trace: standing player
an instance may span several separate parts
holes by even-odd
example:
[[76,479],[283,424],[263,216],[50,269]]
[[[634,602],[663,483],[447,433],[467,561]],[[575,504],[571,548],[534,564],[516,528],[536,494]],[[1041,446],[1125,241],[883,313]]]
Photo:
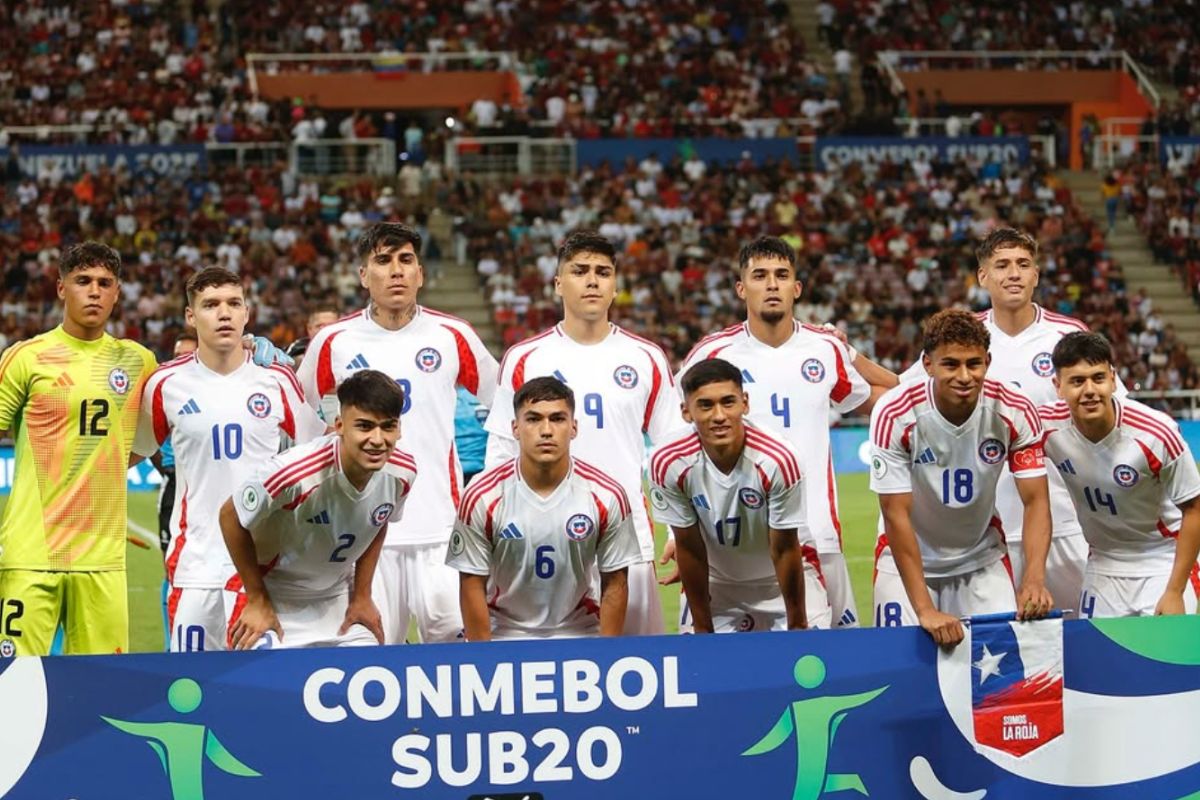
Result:
[[[173,514],[176,485],[176,476],[174,452],[170,436],[161,443],[160,449],[150,458],[153,464],[163,478],[158,497],[158,518],[160,546],[165,559],[167,553],[171,537],[170,522]],[[178,336],[174,344],[173,355],[176,359],[195,352],[198,346],[196,335],[190,331],[185,331]]]
[[178,496],[170,522],[172,544],[165,564],[170,587],[168,606],[171,651],[182,652],[225,649],[227,620],[232,616],[240,585],[221,536],[218,514],[222,501],[280,450],[282,436],[304,443],[324,433],[327,427],[304,401],[296,377],[284,366],[257,367],[241,343],[248,316],[241,279],[222,267],[207,267],[194,274],[186,283],[186,324],[195,328],[199,342],[197,351],[164,364],[151,377],[146,386],[135,453],[150,455],[170,437],[174,452]]
[[[950,309],[933,314],[925,323],[923,362],[930,377],[925,383],[902,385],[885,394],[871,418],[871,489],[878,494],[885,527],[876,547],[875,608],[877,626],[919,623],[941,645],[954,645],[964,637],[959,617],[1016,611],[1019,618],[1039,617],[1050,610],[1053,600],[1044,585],[1045,560],[1050,538],[1049,503],[1041,443],[1042,431],[1036,410],[1028,399],[996,381],[987,380],[989,335],[982,322],[968,312]],[[995,489],[1005,461],[1013,471],[1024,507],[1026,571],[1019,590],[1015,593],[1003,528],[995,513]]]
[[[989,378],[1015,389],[1039,406],[1054,403],[1057,398],[1053,382],[1054,371],[1051,354],[1057,342],[1068,333],[1088,330],[1085,324],[1073,318],[1047,311],[1032,301],[1039,282],[1038,243],[1032,236],[1012,228],[996,228],[977,246],[978,280],[991,297],[991,310],[978,314],[991,336]],[[1045,579],[1057,607],[1067,610],[1077,608],[1088,550],[1074,508],[1059,476],[1052,471],[1048,476],[1053,527]],[[997,490],[996,506],[1011,548],[1010,557],[1018,583],[1024,572],[1023,552],[1019,544],[1023,536],[1023,505],[1010,471],[1005,470]],[[923,382],[927,377],[920,359],[901,376],[902,382]],[[1118,386],[1118,394],[1124,394],[1123,387]]]
[[1089,550],[1080,603],[1081,611],[1087,618],[1160,614],[1195,613],[1200,579],[1195,562],[1200,551],[1200,477],[1192,453],[1171,418],[1131,399],[1114,399],[1116,384],[1113,354],[1108,341],[1100,334],[1077,332],[1061,338],[1053,352],[1055,383],[1062,401],[1039,409],[1046,428],[1045,451],[1065,481],[1080,519]]
[[0,429],[15,433],[15,478],[0,528],[0,654],[48,655],[59,622],[65,629],[65,653],[98,654],[128,651],[128,619],[125,562],[127,476],[144,382],[156,366],[154,356],[141,345],[105,334],[105,326],[119,297],[121,263],[119,253],[100,243],[87,242],[68,248],[60,262],[57,292],[64,305],[64,323],[51,331],[11,346],[0,360]]
[[571,233],[559,247],[555,291],[563,300],[563,321],[553,328],[514,346],[504,355],[495,402],[485,427],[489,433],[487,465],[492,466],[515,455],[510,400],[525,382],[538,376],[552,376],[568,384],[582,401],[577,411],[578,436],[572,447],[576,454],[615,479],[633,501],[633,519],[644,560],[629,569],[629,605],[624,632],[628,635],[662,634],[664,629],[655,571],[653,529],[643,499],[642,481],[647,436],[657,444],[671,428],[682,428],[670,367],[662,348],[607,321],[616,291],[616,252],[610,241],[592,230]]
[[[621,485],[596,468],[571,456],[571,442],[576,433],[574,392],[556,378],[539,377],[525,382],[514,396],[512,432],[518,443],[518,456],[478,475],[464,497],[445,561],[461,573],[460,600],[467,638],[473,641],[622,634],[628,598],[627,568],[644,560],[632,525],[630,504]],[[594,596],[594,573],[600,573],[600,602]]]
[[380,612],[372,596],[372,582],[391,518],[399,520],[417,472],[413,458],[396,447],[405,397],[394,381],[382,372],[364,369],[347,379],[337,388],[341,411],[335,423],[336,431],[271,459],[257,477],[243,483],[220,509],[220,528],[245,590],[245,602],[230,623],[230,645],[235,649],[250,649],[270,630],[282,647],[370,645],[384,642]]
[[[405,448],[414,457],[421,474],[404,522],[392,527],[378,565],[374,594],[382,609],[386,643],[404,642],[412,617],[422,641],[450,641],[461,635],[457,573],[444,565],[444,554],[460,498],[462,472],[454,441],[455,386],[462,386],[489,406],[495,389],[497,364],[468,322],[419,306],[416,298],[425,276],[418,257],[421,236],[403,224],[381,223],[368,227],[357,244],[360,280],[371,296],[369,307],[320,330],[313,339],[298,373],[307,402],[337,404],[332,394],[345,378],[364,368],[378,369],[396,380],[404,392]],[[335,412],[328,407],[323,418],[332,419]]]
[[672,527],[687,606],[683,615],[696,633],[831,627],[832,618],[815,547],[805,516],[803,480],[796,453],[790,445],[744,420],[748,404],[741,371],[726,361],[716,358],[697,362],[679,381],[685,398],[683,418],[694,425],[693,432],[659,447],[651,458],[651,500],[659,519]]
[[[750,403],[750,419],[761,427],[779,430],[799,453],[806,486],[806,513],[810,530],[816,541],[835,627],[857,626],[857,610],[843,554],[829,431],[829,412],[869,411],[874,399],[895,383],[895,376],[852,351],[828,330],[798,323],[792,310],[803,289],[796,273],[796,254],[790,245],[777,237],[761,237],[741,247],[737,295],[746,302],[747,321],[702,339],[688,356],[683,367],[684,371],[702,360],[719,356],[741,369]],[[881,376],[881,386],[870,386],[860,373],[859,366]]]

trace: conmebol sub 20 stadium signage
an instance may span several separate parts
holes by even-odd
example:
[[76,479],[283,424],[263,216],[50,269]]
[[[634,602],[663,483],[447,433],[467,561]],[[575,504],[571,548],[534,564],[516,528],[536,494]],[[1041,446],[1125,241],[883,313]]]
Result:
[[973,160],[984,163],[1025,164],[1030,156],[1029,139],[1022,136],[1000,137],[819,137],[813,146],[815,164],[820,169],[828,169],[854,162],[894,163],[901,164],[919,160],[931,162]]
[[567,798],[746,798],[812,800],[823,797],[922,798],[1185,798],[1200,788],[1200,619],[1179,617],[1091,622],[976,620],[965,643],[941,652],[921,630],[902,629],[204,654],[0,659],[0,796],[7,798],[198,800],[202,798]]

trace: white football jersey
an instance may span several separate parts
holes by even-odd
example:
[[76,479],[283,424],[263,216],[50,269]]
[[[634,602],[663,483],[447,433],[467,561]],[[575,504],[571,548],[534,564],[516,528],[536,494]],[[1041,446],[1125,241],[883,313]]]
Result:
[[841,552],[841,525],[838,512],[830,439],[830,407],[840,413],[848,413],[870,398],[870,387],[853,366],[848,348],[824,329],[796,322],[794,334],[778,349],[762,343],[752,335],[746,322],[703,338],[686,359],[679,376],[700,360],[718,357],[730,362],[743,371],[744,388],[750,399],[749,417],[761,427],[782,433],[799,455],[804,478],[807,521],[820,553]]
[[175,588],[222,589],[235,572],[219,527],[219,509],[239,485],[279,452],[283,435],[303,443],[323,434],[327,426],[305,402],[298,382],[289,369],[277,365],[267,368],[255,365],[247,352],[245,364],[226,376],[208,369],[194,352],[160,366],[147,381],[134,451],[143,456],[153,455],[169,435],[175,452],[176,498],[170,523],[172,538],[166,561],[167,577]]
[[682,528],[698,523],[706,545],[710,580],[717,583],[779,585],[769,548],[769,529],[796,529],[806,561],[818,566],[815,543],[807,525],[804,483],[797,454],[786,441],[747,423],[745,445],[740,459],[729,474],[721,472],[708,457],[695,431],[657,448],[651,458],[651,500],[658,522]]
[[243,526],[252,532],[268,592],[273,596],[291,600],[330,598],[349,591],[355,564],[389,520],[399,521],[418,471],[413,457],[397,448],[385,466],[371,477],[363,491],[358,491],[342,471],[340,437],[333,433],[294,448],[270,460],[256,476],[242,483],[233,495],[233,505]]
[[[988,378],[1001,382],[1026,396],[1037,406],[1057,402],[1057,394],[1053,384],[1054,369],[1051,357],[1058,340],[1070,333],[1089,330],[1085,324],[1077,319],[1048,311],[1035,304],[1035,320],[1013,337],[996,326],[992,309],[976,313],[990,334],[989,352],[992,358],[987,373]],[[1077,535],[1080,531],[1080,524],[1065,486],[1052,471],[1048,478],[1054,536]],[[1009,540],[1018,541],[1022,538],[1023,506],[1010,473],[1005,472],[998,487],[996,505]],[[920,358],[901,375],[901,383],[926,381],[928,377]],[[1126,394],[1122,385],[1118,394]]]
[[[985,380],[975,411],[962,426],[953,426],[935,409],[932,378],[921,384],[903,384],[888,391],[879,401],[871,416],[872,462],[870,488],[878,494],[912,493],[911,521],[917,535],[927,578],[944,578],[971,572],[1001,559],[1006,552],[1004,527],[995,512],[995,490],[1006,462],[1018,478],[1033,478],[1046,475],[1041,444],[1042,430],[1035,406],[1026,398],[996,381]],[[882,534],[877,553],[887,545],[886,534]]]
[[413,501],[402,523],[389,526],[389,545],[444,543],[450,534],[461,494],[462,470],[454,442],[454,415],[457,385],[474,394],[484,406],[491,404],[495,386],[497,363],[468,322],[418,306],[414,318],[399,331],[388,331],[371,320],[369,307],[326,327],[315,336],[297,374],[310,405],[324,404],[327,420],[332,421],[337,407],[336,388],[358,369],[377,369],[397,380],[405,394],[401,425],[401,445],[416,461],[422,481],[414,487]]
[[531,377],[552,376],[562,380],[574,392],[578,433],[571,445],[571,453],[616,479],[632,502],[634,524],[645,560],[654,560],[653,532],[643,499],[643,465],[647,456],[646,438],[660,443],[670,431],[684,427],[668,359],[660,347],[613,324],[604,341],[591,345],[580,344],[566,335],[560,324],[509,349],[501,363],[499,383],[485,427],[489,434],[488,467],[516,457],[517,448],[512,432],[514,393]]
[[603,573],[626,568],[644,560],[632,525],[630,504],[621,486],[594,467],[573,457],[569,474],[548,498],[530,489],[520,475],[517,458],[487,470],[474,479],[464,495],[445,563],[463,573],[488,576],[488,602],[495,626],[536,636],[552,635],[555,631],[594,627],[598,623],[599,599],[594,579],[596,569]]
[[1095,444],[1082,435],[1072,422],[1069,407],[1063,402],[1038,408],[1046,431],[1044,451],[1069,489],[1090,547],[1088,568],[1102,575],[1140,577],[1171,572],[1182,513],[1177,506],[1200,495],[1200,476],[1193,457],[1175,422],[1168,416],[1131,399],[1115,400],[1117,426],[1101,441]]

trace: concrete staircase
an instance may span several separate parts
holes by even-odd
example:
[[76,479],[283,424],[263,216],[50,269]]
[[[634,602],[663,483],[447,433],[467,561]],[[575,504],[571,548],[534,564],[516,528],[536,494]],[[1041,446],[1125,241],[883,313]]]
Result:
[[[833,50],[818,36],[819,24],[816,8],[820,0],[788,0],[791,22],[802,34],[807,50],[808,58],[819,64],[823,72],[828,78],[831,92],[837,93],[836,74],[834,67]],[[849,89],[850,100],[842,112],[848,117],[853,117],[864,109],[864,99],[861,87],[860,65],[856,56],[853,63]]]
[[494,356],[500,358],[503,351],[501,340],[492,322],[492,310],[489,302],[480,288],[475,270],[469,265],[459,265],[448,261],[441,264],[441,275],[434,286],[431,280],[433,270],[427,269],[426,283],[419,293],[419,303],[434,310],[460,317],[470,322]]
[[[1187,347],[1193,358],[1200,357],[1200,311],[1176,274],[1166,265],[1156,263],[1144,237],[1130,218],[1121,213],[1115,229],[1109,233],[1107,239],[1111,255],[1122,269],[1130,296],[1143,287],[1151,299],[1155,311],[1165,322],[1173,325],[1180,339]],[[1106,225],[1106,217],[1099,191],[1102,175],[1095,171],[1064,171],[1060,174],[1082,208],[1102,225]]]

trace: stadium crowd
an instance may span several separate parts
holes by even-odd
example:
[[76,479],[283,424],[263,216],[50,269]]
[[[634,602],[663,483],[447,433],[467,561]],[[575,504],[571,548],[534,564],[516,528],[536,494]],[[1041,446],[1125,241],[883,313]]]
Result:
[[183,177],[102,170],[94,175],[10,181],[0,231],[5,247],[0,329],[5,343],[27,338],[50,324],[55,312],[54,266],[62,245],[92,235],[117,247],[130,267],[123,303],[113,322],[114,333],[140,340],[164,357],[182,326],[182,289],[188,275],[204,264],[227,266],[242,275],[256,314],[255,329],[282,344],[303,336],[307,311],[318,306],[344,311],[360,303],[352,243],[366,224],[385,219],[411,219],[425,235],[425,257],[435,282],[439,262],[474,264],[505,346],[553,324],[559,311],[551,286],[554,243],[575,226],[595,225],[622,249],[622,269],[615,319],[659,344],[678,362],[701,335],[737,321],[740,309],[731,278],[739,240],[763,231],[784,236],[801,254],[805,293],[796,313],[807,322],[844,324],[854,346],[890,368],[900,370],[919,353],[919,323],[947,302],[980,310],[988,300],[976,281],[971,242],[999,223],[1015,223],[1037,232],[1042,246],[1042,302],[1050,309],[1080,317],[1118,343],[1126,382],[1145,388],[1195,388],[1197,370],[1147,300],[1127,297],[1119,266],[1108,255],[1102,229],[1085,215],[1056,176],[1036,164],[1021,168],[974,164],[849,165],[827,172],[806,172],[787,162],[728,165],[651,157],[641,162],[583,170],[575,177],[520,179],[502,185],[445,173],[435,158],[381,189],[372,180],[325,182],[295,177],[283,163],[243,171],[229,166]]

